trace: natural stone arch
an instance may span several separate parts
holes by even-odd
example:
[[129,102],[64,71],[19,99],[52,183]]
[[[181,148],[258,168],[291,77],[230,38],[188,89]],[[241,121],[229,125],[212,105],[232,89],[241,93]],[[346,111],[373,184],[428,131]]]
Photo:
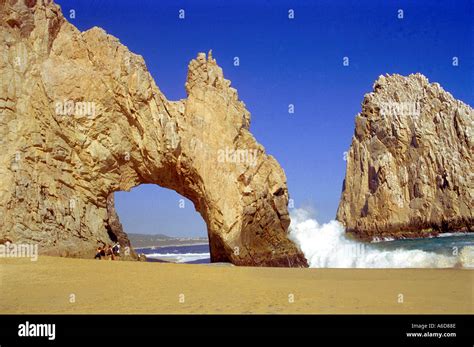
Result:
[[[212,261],[226,261],[246,265],[307,266],[304,256],[286,236],[290,221],[287,210],[288,194],[284,172],[273,157],[268,156],[249,131],[250,115],[211,55],[200,54],[190,63],[186,85],[187,99],[174,102],[166,100],[149,74],[142,57],[133,54],[115,38],[96,28],[81,33],[66,21],[56,5],[39,3],[29,8],[20,1],[14,4],[0,4],[2,23],[1,39],[8,52],[1,61],[1,110],[4,116],[2,125],[3,145],[0,194],[0,210],[4,215],[1,226],[2,237],[18,242],[39,242],[43,253],[79,256],[91,255],[98,242],[110,240],[110,232],[124,243],[128,242],[114,216],[112,193],[119,190],[128,190],[141,183],[150,183],[174,190],[192,201],[207,224]],[[26,58],[19,66],[14,62],[18,49],[27,50]],[[13,17],[15,21],[4,20]]]

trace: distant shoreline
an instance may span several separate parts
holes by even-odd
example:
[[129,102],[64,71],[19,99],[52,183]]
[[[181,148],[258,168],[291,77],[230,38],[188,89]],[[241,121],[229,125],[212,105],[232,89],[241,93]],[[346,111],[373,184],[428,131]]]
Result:
[[190,243],[186,243],[178,244],[174,243],[163,245],[146,246],[142,247],[133,247],[135,251],[143,249],[152,249],[170,247],[180,247],[193,246],[204,245],[208,245],[208,242],[206,242],[202,241],[204,242]]
[[193,237],[173,237],[163,234],[138,234],[128,233],[128,237],[131,245],[135,250],[146,249],[169,247],[194,246],[192,245],[204,245],[209,244],[208,237],[201,237],[197,236]]

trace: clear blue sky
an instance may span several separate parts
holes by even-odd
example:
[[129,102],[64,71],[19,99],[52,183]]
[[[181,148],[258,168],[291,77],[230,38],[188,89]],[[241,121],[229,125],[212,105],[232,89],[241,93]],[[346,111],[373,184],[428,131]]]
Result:
[[[116,37],[132,51],[143,56],[157,84],[170,101],[186,97],[184,87],[188,63],[198,52],[212,50],[215,57],[252,114],[251,132],[281,164],[287,174],[290,197],[294,199],[296,207],[312,207],[319,221],[327,221],[335,217],[345,171],[343,152],[348,150],[353,132],[354,118],[359,111],[364,94],[371,91],[372,84],[380,74],[391,73],[408,74],[418,72],[439,83],[456,98],[473,105],[474,18],[473,1],[319,1],[255,1],[111,0],[107,1],[57,0],[67,17],[70,9],[76,10],[76,19],[68,19],[82,31],[98,25]],[[180,195],[159,187],[141,185],[130,192],[116,194],[117,209],[127,232],[164,233],[172,235],[205,235],[205,225],[188,200],[184,209],[179,208]],[[288,20],[288,9],[295,9],[295,19]],[[295,114],[288,114],[288,104],[295,104]],[[185,20],[178,19],[179,9],[185,9]],[[235,55],[240,58],[240,67],[232,66]],[[452,66],[452,57],[459,57],[459,67]],[[342,61],[345,56],[349,57],[349,66],[344,68]],[[403,9],[404,19],[398,19],[398,9]]]

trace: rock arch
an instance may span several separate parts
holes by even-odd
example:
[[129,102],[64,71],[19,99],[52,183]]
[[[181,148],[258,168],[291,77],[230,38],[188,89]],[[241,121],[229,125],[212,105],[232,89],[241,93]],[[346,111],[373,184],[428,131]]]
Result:
[[[284,172],[274,158],[266,154],[264,149],[249,132],[250,115],[211,54],[200,53],[189,65],[186,87],[187,99],[169,102],[161,92],[148,72],[142,57],[132,53],[115,38],[96,27],[84,32],[79,31],[65,20],[58,6],[44,0],[27,6],[23,1],[0,2],[1,36],[2,46],[7,48],[0,62],[2,160],[0,188],[1,237],[18,242],[38,242],[43,253],[76,256],[90,256],[99,241],[110,240],[110,232],[125,243],[129,242],[120,226],[113,207],[113,191],[128,190],[141,183],[152,183],[171,189],[190,199],[207,224],[212,261],[229,261],[238,265],[306,266],[305,257],[286,236],[290,221],[287,210],[288,194]],[[18,52],[26,52],[18,62]]]

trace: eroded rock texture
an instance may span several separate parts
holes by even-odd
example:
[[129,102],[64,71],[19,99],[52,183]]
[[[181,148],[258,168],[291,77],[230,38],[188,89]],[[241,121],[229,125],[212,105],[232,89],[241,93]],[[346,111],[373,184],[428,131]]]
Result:
[[211,55],[200,54],[190,64],[186,83],[187,99],[174,102],[166,99],[149,74],[142,57],[132,53],[116,39],[97,27],[81,33],[65,20],[58,6],[49,1],[0,0],[1,45],[0,70],[1,151],[0,156],[0,237],[17,242],[38,242],[42,253],[75,256],[91,256],[98,243],[116,239],[128,243],[113,208],[112,192],[130,189],[142,183],[151,183],[172,189],[190,199],[207,224],[212,261],[230,261],[238,265],[306,266],[306,259],[286,236],[290,221],[287,210],[288,194],[284,172],[274,158],[266,154],[264,149],[249,132],[250,115]]
[[456,99],[436,83],[430,83],[421,73],[405,77],[398,75],[382,76],[374,83],[374,91],[365,96],[362,106],[362,112],[356,116],[355,132],[347,159],[347,171],[337,217],[346,227],[347,231],[366,239],[387,236],[403,237],[424,236],[441,232],[473,230],[473,167],[473,129],[474,115],[471,107]]

